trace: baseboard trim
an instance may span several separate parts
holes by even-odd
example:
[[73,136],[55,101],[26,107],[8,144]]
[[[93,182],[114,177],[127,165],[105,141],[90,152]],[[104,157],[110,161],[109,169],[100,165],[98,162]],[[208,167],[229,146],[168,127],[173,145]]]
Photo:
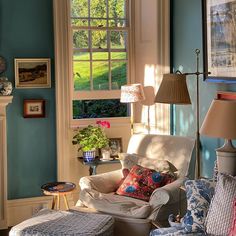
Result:
[[[7,202],[7,213],[8,211],[7,223],[8,227],[14,226],[15,225],[31,217],[40,210],[44,208],[51,208],[52,201],[52,197],[50,196],[44,196],[40,197],[26,198],[21,199],[9,200]],[[67,197],[69,204],[69,206],[74,206],[74,198],[72,194],[68,194]],[[64,207],[63,202],[61,202],[60,206]]]

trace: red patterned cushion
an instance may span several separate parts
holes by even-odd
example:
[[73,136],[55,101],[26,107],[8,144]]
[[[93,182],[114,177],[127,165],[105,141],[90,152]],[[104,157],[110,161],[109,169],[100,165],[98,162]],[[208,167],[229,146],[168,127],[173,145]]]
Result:
[[120,195],[127,196],[147,201],[149,201],[150,197],[152,193],[156,188],[161,187],[165,185],[174,181],[174,178],[170,175],[166,173],[157,172],[157,171],[137,165],[133,166],[128,175],[122,184],[118,189],[116,193]]

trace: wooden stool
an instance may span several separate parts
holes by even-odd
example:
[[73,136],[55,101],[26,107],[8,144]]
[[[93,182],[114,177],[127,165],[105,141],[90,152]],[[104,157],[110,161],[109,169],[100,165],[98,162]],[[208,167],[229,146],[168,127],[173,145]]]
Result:
[[42,189],[44,194],[47,195],[53,196],[52,207],[51,209],[55,209],[55,207],[56,207],[58,211],[60,208],[60,196],[63,196],[64,202],[67,210],[69,210],[69,207],[66,195],[74,190],[76,186],[74,183],[68,182],[51,182],[53,183],[48,183],[41,186],[41,190]]

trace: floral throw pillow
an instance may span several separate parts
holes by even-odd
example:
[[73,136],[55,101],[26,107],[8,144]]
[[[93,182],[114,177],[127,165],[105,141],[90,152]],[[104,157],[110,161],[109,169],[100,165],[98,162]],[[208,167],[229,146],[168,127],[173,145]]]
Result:
[[170,175],[171,174],[158,172],[152,169],[146,168],[138,165],[134,165],[136,166],[133,166],[128,175],[116,192],[119,195],[121,195],[135,198],[147,201],[149,201],[150,197],[152,193],[156,188],[161,187],[165,185],[174,181],[175,179]]
[[185,183],[186,192],[187,200],[187,211],[183,219],[183,224],[186,231],[186,232],[197,233],[203,233],[205,230],[204,224],[210,204],[212,198],[214,194],[215,185],[216,184],[212,181],[201,179],[197,179],[199,180],[187,180]]

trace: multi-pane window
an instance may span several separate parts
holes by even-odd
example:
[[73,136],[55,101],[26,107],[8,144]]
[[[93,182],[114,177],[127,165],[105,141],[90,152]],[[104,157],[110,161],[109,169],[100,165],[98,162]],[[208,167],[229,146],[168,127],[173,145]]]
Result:
[[[109,104],[116,108],[117,117],[126,116],[127,112],[126,105],[119,103],[119,92],[122,85],[127,84],[128,78],[128,38],[129,34],[128,11],[128,0],[71,0],[71,25],[73,45],[73,82],[74,90],[73,113],[74,118],[94,118],[94,116],[101,117],[115,117],[114,111],[110,111],[103,112]],[[88,104],[95,108],[99,107],[101,112],[88,108]]]

